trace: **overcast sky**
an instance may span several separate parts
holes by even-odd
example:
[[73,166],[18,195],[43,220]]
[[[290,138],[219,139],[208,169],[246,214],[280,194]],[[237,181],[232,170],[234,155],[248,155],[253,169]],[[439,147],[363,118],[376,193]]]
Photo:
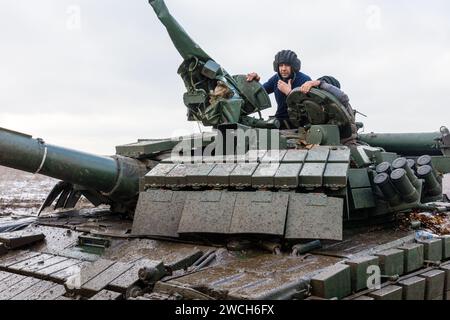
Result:
[[[172,45],[166,32],[146,0],[0,0],[0,126],[41,137],[49,143],[102,154],[113,154],[115,145],[132,142],[140,138],[159,138],[199,131],[197,124],[186,121],[186,110],[182,100],[184,86],[176,71],[182,59]],[[450,2],[443,0],[420,1],[416,0],[322,0],[310,1],[288,0],[165,0],[172,13],[199,45],[231,74],[243,74],[256,70],[264,80],[273,75],[272,63],[275,53],[282,49],[293,49],[301,58],[304,72],[314,78],[327,74],[336,76],[350,97],[353,107],[369,117],[356,119],[365,123],[366,131],[389,132],[420,131],[437,131],[441,125],[450,125]],[[275,114],[275,103],[265,116]]]

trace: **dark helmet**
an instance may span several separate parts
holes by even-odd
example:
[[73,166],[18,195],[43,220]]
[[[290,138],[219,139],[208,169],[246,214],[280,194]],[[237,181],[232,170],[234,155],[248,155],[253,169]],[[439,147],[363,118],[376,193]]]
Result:
[[335,78],[331,76],[324,76],[322,77],[317,80],[327,83],[336,87],[340,89],[341,87],[340,82]]
[[286,64],[291,66],[294,73],[295,72],[299,72],[301,68],[301,62],[298,58],[295,52],[294,52],[290,50],[282,50],[276,54],[275,59],[273,65],[274,67],[274,71],[278,73],[279,71],[279,65],[282,64]]

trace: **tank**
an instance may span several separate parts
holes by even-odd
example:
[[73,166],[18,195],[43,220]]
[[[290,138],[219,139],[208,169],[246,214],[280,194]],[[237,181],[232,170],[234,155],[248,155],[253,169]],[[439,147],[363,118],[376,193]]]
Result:
[[[450,239],[442,229],[430,232],[432,218],[442,226],[450,206],[447,202],[445,174],[450,173],[450,135],[446,126],[434,133],[361,134],[351,143],[342,145],[354,124],[354,116],[330,93],[314,88],[308,95],[294,89],[287,99],[290,120],[299,126],[299,130],[280,130],[278,121],[261,119],[260,111],[271,107],[270,99],[260,83],[247,81],[245,75],[231,75],[192,40],[170,13],[163,0],[149,0],[150,4],[184,60],[178,71],[186,87],[183,101],[187,109],[187,120],[200,122],[212,128],[211,132],[164,139],[143,139],[117,147],[114,156],[99,156],[47,144],[41,139],[0,127],[0,165],[59,180],[26,228],[21,224],[0,235],[0,277],[5,284],[0,290],[0,299],[169,299],[234,300],[363,299],[367,300],[406,299],[444,299],[448,294],[444,289],[445,278],[450,276],[450,267],[444,263],[450,258]],[[89,201],[91,209],[79,209],[80,198]]]

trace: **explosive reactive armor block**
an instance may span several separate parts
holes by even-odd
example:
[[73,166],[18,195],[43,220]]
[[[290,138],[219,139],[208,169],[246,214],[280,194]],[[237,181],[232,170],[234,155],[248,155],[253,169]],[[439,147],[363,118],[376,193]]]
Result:
[[443,245],[442,239],[430,239],[426,240],[420,240],[416,241],[424,245],[424,258],[426,261],[430,261],[434,262],[443,260],[442,259],[442,243]]
[[388,276],[402,275],[404,272],[404,252],[401,250],[395,249],[391,249],[376,254],[380,260],[380,265],[382,274]]
[[419,269],[423,267],[424,263],[424,246],[421,244],[405,244],[397,249],[404,251],[404,272],[409,273]]
[[445,272],[441,270],[433,270],[419,275],[420,277],[425,278],[426,281],[425,300],[443,300],[445,281]]
[[403,300],[424,300],[425,298],[425,291],[426,281],[424,278],[420,277],[412,277],[398,282],[398,285],[402,287],[403,289]]
[[397,301],[402,299],[402,286],[390,285],[379,290],[369,293],[369,296],[375,299],[376,300],[393,300]]
[[319,297],[327,299],[336,298],[340,299],[347,296],[351,293],[351,275],[350,266],[343,264],[339,264],[330,268],[326,271],[312,278],[311,281],[312,291],[313,295]]
[[367,288],[367,281],[370,275],[368,272],[370,266],[379,266],[379,257],[373,256],[366,256],[368,257],[357,258],[345,262],[350,266],[351,270],[352,286],[352,292],[356,292],[361,290]]
[[442,241],[442,255],[444,260],[446,260],[450,258],[450,236],[443,236],[441,237]]

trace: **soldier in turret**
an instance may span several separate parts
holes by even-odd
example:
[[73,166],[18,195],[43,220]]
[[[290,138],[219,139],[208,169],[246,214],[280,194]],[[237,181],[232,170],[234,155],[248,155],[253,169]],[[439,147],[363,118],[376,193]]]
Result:
[[[293,129],[292,125],[289,120],[289,118],[286,101],[287,97],[292,90],[300,87],[308,81],[312,81],[310,77],[300,71],[301,69],[301,62],[296,53],[290,50],[282,50],[276,54],[273,65],[274,70],[277,74],[262,85],[268,94],[274,93],[278,106],[278,108],[275,116],[281,125],[280,129]],[[251,73],[247,75],[247,81],[261,81],[260,76],[256,73]]]
[[349,98],[347,94],[341,90],[341,86],[339,81],[335,78],[331,76],[324,76],[314,81],[307,81],[300,87],[300,91],[305,94],[310,92],[311,88],[315,87],[323,90],[328,92],[338,99],[345,108],[349,115],[351,119],[352,134],[348,137],[342,137],[341,143],[345,145],[352,145],[357,144],[357,127],[355,121],[355,112],[351,106],[349,102]]

